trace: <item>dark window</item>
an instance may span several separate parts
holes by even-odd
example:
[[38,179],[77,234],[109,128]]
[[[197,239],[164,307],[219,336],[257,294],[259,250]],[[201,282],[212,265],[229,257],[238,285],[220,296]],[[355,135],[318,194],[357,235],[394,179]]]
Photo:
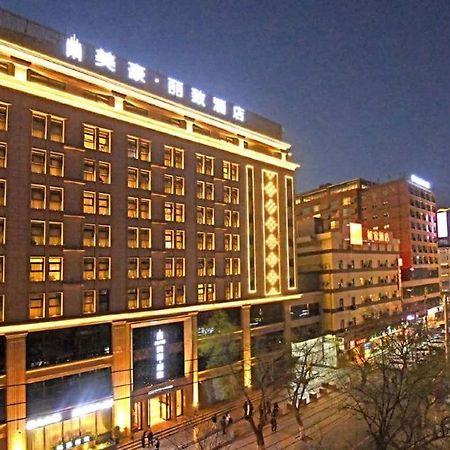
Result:
[[313,304],[308,304],[293,306],[291,308],[291,319],[294,320],[299,319],[310,316],[314,316],[320,314],[320,308],[318,303],[311,303]]
[[109,312],[109,290],[105,289],[99,291],[99,312]]
[[[133,386],[136,389],[184,376],[184,328],[182,323],[176,323],[167,325],[137,328],[133,330]],[[157,348],[158,332],[163,332],[162,339],[164,342],[162,345],[163,361],[162,359],[163,366],[158,369],[157,364]]]
[[111,354],[111,332],[109,324],[91,326],[77,327],[67,329],[33,332],[28,334],[26,339],[27,349],[27,359],[26,364],[28,369],[53,365],[72,361],[76,361]]
[[26,390],[27,412],[27,417],[51,413],[55,411],[62,411],[67,408],[72,408],[81,405],[105,399],[112,396],[111,369],[107,368],[90,372],[86,372],[79,374],[28,384]]
[[258,336],[252,337],[251,343],[251,347],[252,355],[258,355],[263,354],[269,352],[276,351],[280,349],[284,342],[284,335],[283,331],[278,331]]
[[261,305],[256,305],[251,307],[250,314],[250,325],[253,327],[257,326],[261,326],[284,321],[283,314],[282,303],[271,303],[273,304]]

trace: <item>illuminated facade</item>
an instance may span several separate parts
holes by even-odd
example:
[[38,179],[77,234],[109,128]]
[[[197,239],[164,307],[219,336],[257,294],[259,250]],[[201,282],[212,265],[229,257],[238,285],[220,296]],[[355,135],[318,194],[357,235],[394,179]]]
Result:
[[[293,203],[295,163],[290,160],[289,145],[282,141],[281,126],[224,100],[116,56],[108,50],[85,46],[77,36],[66,36],[0,10],[0,50],[0,450],[75,448],[97,436],[106,438],[117,425],[121,430],[165,427],[196,409],[221,399],[214,385],[221,368],[207,368],[198,356],[198,345],[209,336],[205,326],[212,311],[223,310],[238,327],[241,350],[237,358],[250,368],[255,344],[264,341],[279,342],[290,339],[291,334],[310,336],[319,333],[320,318],[299,314],[305,306],[319,302],[319,293],[299,294],[296,276]],[[251,385],[251,369],[243,372],[245,384]]]
[[411,176],[411,178],[380,183],[374,183],[359,179],[352,180],[334,185],[325,185],[315,190],[300,194],[296,199],[296,214],[298,220],[310,217],[320,218],[323,222],[324,231],[333,230],[342,230],[351,222],[361,222],[364,227],[380,232],[391,232],[394,238],[399,239],[400,243],[399,251],[402,262],[402,289],[403,309],[410,315],[425,315],[427,311],[439,304],[438,249],[436,223],[436,205],[434,195],[430,189],[429,183],[416,176]]

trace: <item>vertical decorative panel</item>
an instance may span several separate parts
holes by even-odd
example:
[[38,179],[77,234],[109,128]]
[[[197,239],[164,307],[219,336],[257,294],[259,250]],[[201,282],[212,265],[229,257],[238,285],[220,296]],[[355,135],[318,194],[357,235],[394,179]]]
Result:
[[254,170],[252,166],[247,166],[247,205],[248,249],[248,288],[249,292],[256,292],[256,261],[255,238],[255,209],[254,176]]
[[264,262],[265,268],[265,293],[269,295],[279,294],[281,290],[280,277],[280,239],[279,214],[278,173],[264,170],[263,169],[262,173],[264,228],[264,242],[265,258]]
[[294,206],[295,208],[294,187],[293,178],[289,176],[285,176],[285,192],[286,206],[285,204],[287,234],[286,235],[287,255],[288,271],[287,276],[288,288],[292,289],[296,288],[296,272],[295,249],[295,225]]

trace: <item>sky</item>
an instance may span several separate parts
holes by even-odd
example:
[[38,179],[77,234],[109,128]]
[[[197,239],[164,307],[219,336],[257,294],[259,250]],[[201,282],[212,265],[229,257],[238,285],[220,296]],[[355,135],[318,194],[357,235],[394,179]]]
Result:
[[439,206],[450,206],[450,1],[276,0],[0,0],[0,6],[68,34],[75,33],[80,39],[195,86],[282,124],[285,140],[292,144],[293,157],[301,166],[297,174],[297,191],[301,192],[328,182],[333,183],[360,176],[375,181],[385,181],[415,174],[431,182]]

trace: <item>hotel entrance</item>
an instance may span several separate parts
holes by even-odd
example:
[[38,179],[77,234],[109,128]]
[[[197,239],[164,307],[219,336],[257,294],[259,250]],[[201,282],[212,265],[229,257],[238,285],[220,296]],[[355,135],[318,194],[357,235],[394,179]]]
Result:
[[132,413],[132,430],[142,430],[149,427],[163,427],[163,424],[173,421],[184,414],[185,406],[185,397],[183,388],[169,392],[154,396],[150,398],[136,400],[133,404]]

